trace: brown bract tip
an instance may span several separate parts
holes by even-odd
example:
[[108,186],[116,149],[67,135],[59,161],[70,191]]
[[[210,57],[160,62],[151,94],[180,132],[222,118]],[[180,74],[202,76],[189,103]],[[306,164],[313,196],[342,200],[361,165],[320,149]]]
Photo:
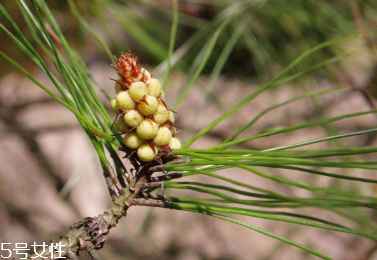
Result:
[[145,103],[148,107],[149,105],[146,99],[147,95],[144,95],[142,99],[136,102],[141,103],[139,102]]
[[153,138],[152,140],[148,140],[147,143],[154,152],[156,149],[155,143]]
[[169,156],[173,155],[173,151],[171,149],[169,145],[164,146],[160,147],[159,148],[160,156]]

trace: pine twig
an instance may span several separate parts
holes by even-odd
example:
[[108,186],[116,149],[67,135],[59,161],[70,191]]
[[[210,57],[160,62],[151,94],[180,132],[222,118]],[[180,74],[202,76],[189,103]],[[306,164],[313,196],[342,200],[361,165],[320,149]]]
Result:
[[142,206],[156,207],[167,208],[169,207],[170,202],[154,200],[139,199],[135,199],[132,201],[133,205]]
[[116,172],[115,172],[113,167],[111,166],[113,165],[108,164],[103,166],[107,169],[107,170],[109,173],[110,177],[118,192],[121,194],[123,193],[123,189],[118,179]]
[[101,259],[98,253],[93,246],[94,245],[88,244],[87,244],[85,248],[87,252],[92,258],[94,260],[101,260]]
[[164,184],[163,182],[153,182],[151,183],[143,183],[137,184],[135,188],[140,189],[142,189],[163,188]]
[[164,166],[167,165],[181,164],[185,163],[189,163],[191,161],[190,157],[184,158],[181,156],[177,157],[170,161],[165,164],[160,165],[156,166],[150,168],[149,171],[151,174],[155,172],[163,172],[164,170]]
[[[89,217],[85,218],[71,226],[70,230],[57,242],[61,244],[65,251],[61,256],[65,257],[69,256],[75,260],[74,256],[71,253],[76,254],[80,251],[87,250],[94,260],[99,260],[95,251],[103,247],[107,239],[107,235],[111,232],[109,231],[116,226],[120,218],[127,215],[126,214],[128,210],[133,205],[133,200],[143,195],[142,194],[143,189],[141,184],[146,183],[150,178],[150,174],[149,169],[155,165],[151,164],[150,166],[145,166],[141,168],[136,177],[132,179],[127,188],[123,188],[123,194],[113,200],[112,204],[108,206],[107,210],[103,213],[93,218]],[[49,254],[48,249],[47,252],[43,252],[39,251],[38,254],[48,258]],[[28,259],[32,260],[35,255],[29,255]]]
[[143,192],[142,191],[141,196],[145,199],[152,199],[157,200],[168,201],[167,197],[166,197],[162,195],[155,194]]
[[174,172],[174,173],[163,175],[155,177],[151,177],[150,180],[150,182],[158,182],[162,181],[175,179],[183,177],[183,174],[179,172]]

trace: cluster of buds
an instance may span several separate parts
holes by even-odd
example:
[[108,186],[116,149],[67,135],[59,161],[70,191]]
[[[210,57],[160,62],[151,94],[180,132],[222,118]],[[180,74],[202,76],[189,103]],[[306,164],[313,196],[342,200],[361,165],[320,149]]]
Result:
[[117,96],[111,100],[111,107],[117,115],[114,125],[119,132],[126,134],[123,140],[124,145],[133,150],[137,150],[138,157],[141,161],[148,162],[153,161],[157,155],[162,156],[171,154],[172,150],[181,148],[181,142],[176,138],[176,129],[174,123],[174,114],[167,105],[164,99],[165,96],[161,84],[158,79],[152,78],[150,73],[145,69],[140,67],[138,57],[130,52],[127,54],[122,53],[119,59],[115,59],[117,67],[114,67],[120,77],[116,80],[115,89]]

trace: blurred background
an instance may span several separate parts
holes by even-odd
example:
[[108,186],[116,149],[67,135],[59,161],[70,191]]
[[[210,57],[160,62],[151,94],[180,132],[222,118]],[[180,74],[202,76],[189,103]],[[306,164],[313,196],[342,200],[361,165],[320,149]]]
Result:
[[[173,60],[179,61],[171,72],[167,84],[166,99],[170,107],[176,102],[193,75],[214,30],[219,23],[229,19],[203,72],[179,107],[176,124],[181,130],[178,136],[184,142],[212,121],[273,78],[295,58],[310,48],[326,41],[359,32],[371,32],[353,40],[325,48],[301,62],[291,73],[313,70],[299,78],[267,91],[220,124],[190,147],[203,148],[222,142],[264,109],[310,91],[344,87],[344,91],[298,101],[269,112],[240,137],[340,115],[376,109],[377,85],[377,40],[375,32],[377,28],[377,2],[373,0],[269,0],[238,1],[226,0],[178,0],[179,22]],[[101,214],[111,202],[96,153],[86,135],[71,112],[50,97],[2,59],[0,65],[0,243],[42,243],[66,233],[71,225],[82,218]],[[245,259],[316,259],[303,251],[234,224],[194,213],[134,207],[112,232],[105,247],[99,252],[103,259],[204,259],[208,260]],[[85,25],[95,31],[110,48],[111,54],[118,56],[129,48],[139,56],[142,64],[163,83],[171,29],[173,5],[171,1],[88,0],[66,1],[47,1],[71,47],[80,55],[99,86],[115,97],[114,82],[108,78],[116,78],[109,56],[87,31]],[[242,220],[300,243],[335,259],[377,259],[377,245],[373,241],[346,234],[259,219],[237,217]],[[377,116],[370,114],[365,116],[261,139],[242,144],[241,149],[263,149],[338,134],[375,128],[377,124]],[[358,184],[278,169],[269,170],[274,174],[315,184],[346,188],[355,192],[362,191],[369,195],[376,194],[373,184]],[[56,92],[48,77],[1,31],[0,50],[12,57],[44,84]],[[248,183],[294,195],[306,195],[305,191],[295,190],[240,170],[224,170],[226,176],[236,176]],[[0,0],[2,4],[33,44],[32,32],[22,17],[16,1]],[[337,140],[337,146],[375,146],[377,142],[376,134]],[[324,216],[333,222],[341,217],[320,210],[305,208],[290,211]],[[167,190],[165,195],[194,197],[198,196],[189,191]],[[373,177],[373,171],[352,169],[352,175]],[[216,184],[222,182],[196,175],[192,180]],[[367,221],[376,222],[376,214],[370,210]],[[328,147],[324,142],[310,147],[315,149]],[[359,158],[373,160],[373,155],[360,155]],[[347,170],[335,169],[334,173],[346,174]],[[324,66],[331,58],[338,62]],[[0,17],[0,22],[8,26],[4,17]],[[90,259],[83,252],[80,259]],[[105,95],[100,95],[106,105]]]

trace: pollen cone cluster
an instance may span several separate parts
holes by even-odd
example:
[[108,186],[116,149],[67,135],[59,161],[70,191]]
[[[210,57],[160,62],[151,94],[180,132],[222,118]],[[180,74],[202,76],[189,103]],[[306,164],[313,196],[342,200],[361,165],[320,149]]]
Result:
[[115,59],[117,67],[114,67],[120,77],[116,80],[115,89],[117,96],[111,100],[111,106],[117,115],[117,117],[114,125],[119,132],[126,134],[123,140],[124,145],[133,150],[137,150],[138,157],[141,161],[148,162],[153,160],[158,156],[170,155],[173,149],[177,149],[181,148],[181,144],[179,140],[175,138],[176,130],[174,123],[174,114],[169,108],[165,102],[161,84],[158,79],[152,78],[150,73],[145,69],[139,66],[138,57],[130,52],[127,54],[122,53],[119,59]]

